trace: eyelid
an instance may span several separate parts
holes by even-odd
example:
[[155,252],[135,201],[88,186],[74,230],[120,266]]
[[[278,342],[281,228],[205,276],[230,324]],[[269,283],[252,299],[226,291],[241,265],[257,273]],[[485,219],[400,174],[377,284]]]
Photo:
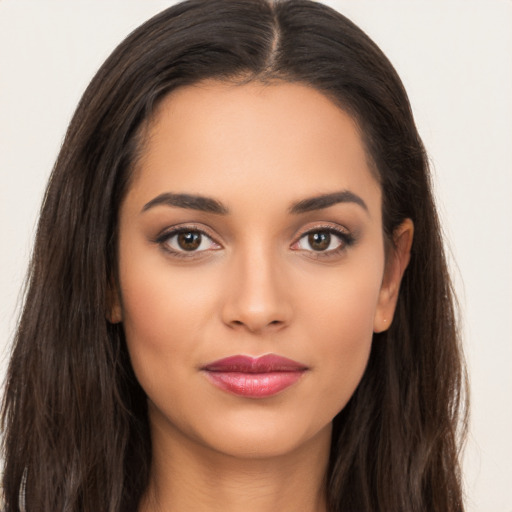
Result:
[[350,234],[350,230],[344,226],[336,223],[324,222],[320,222],[318,223],[312,222],[300,228],[299,232],[296,236],[297,239],[306,234],[313,232],[322,230],[336,232],[343,234]]
[[306,235],[317,232],[322,231],[327,231],[341,237],[353,237],[354,235],[350,230],[343,226],[337,224],[325,223],[320,223],[318,224],[312,224],[302,227],[299,231],[295,238],[294,244]]

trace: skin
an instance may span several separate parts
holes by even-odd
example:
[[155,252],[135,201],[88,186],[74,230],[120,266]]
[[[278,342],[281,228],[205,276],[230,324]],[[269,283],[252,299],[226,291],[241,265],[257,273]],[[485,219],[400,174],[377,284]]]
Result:
[[[304,85],[286,83],[233,85],[211,81],[179,89],[166,98],[150,124],[143,153],[120,211],[119,252],[119,285],[108,319],[123,323],[133,368],[148,397],[153,453],[151,483],[140,510],[307,511],[325,511],[325,480],[333,418],[352,396],[365,370],[374,333],[386,329],[392,320],[401,277],[408,261],[413,229],[409,219],[395,233],[396,250],[385,254],[381,213],[381,191],[370,170],[368,159],[355,121],[322,94]],[[309,367],[297,383],[274,396],[256,399],[237,396],[213,386],[200,368],[211,361],[238,354],[257,356],[273,353],[292,359]],[[163,193],[202,195],[217,200],[230,212],[221,214],[164,204],[145,206]],[[303,213],[290,213],[290,206],[307,198],[349,190],[365,203],[346,201]],[[177,226],[206,233],[197,251],[182,250],[175,235],[164,236]],[[340,229],[342,236],[331,234],[328,250],[313,250],[307,232],[322,233]]]

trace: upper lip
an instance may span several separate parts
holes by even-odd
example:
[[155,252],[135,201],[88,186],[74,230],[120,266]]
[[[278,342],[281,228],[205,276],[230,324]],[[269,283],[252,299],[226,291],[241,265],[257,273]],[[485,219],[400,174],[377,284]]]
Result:
[[299,362],[274,354],[268,354],[258,357],[254,357],[243,355],[237,355],[228,357],[211,362],[202,367],[202,370],[214,372],[229,372],[252,373],[289,372],[303,371],[309,368],[307,366]]

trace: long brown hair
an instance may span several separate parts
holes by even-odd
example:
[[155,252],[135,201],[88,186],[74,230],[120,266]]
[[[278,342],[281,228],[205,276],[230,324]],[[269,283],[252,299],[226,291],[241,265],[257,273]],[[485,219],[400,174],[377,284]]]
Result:
[[334,420],[330,466],[326,489],[330,511],[461,512],[463,508],[458,459],[460,437],[465,425],[464,371],[456,323],[453,295],[443,250],[440,226],[432,196],[427,160],[401,80],[383,53],[359,28],[335,10],[308,0],[190,0],[167,9],[134,31],[109,57],[87,88],[72,120],[49,182],[40,216],[24,307],[15,339],[3,405],[5,510],[91,512],[135,511],[148,482],[151,454],[145,395],[133,375],[121,325],[111,325],[105,318],[111,284],[116,281],[118,213],[142,142],[141,132],[162,99],[176,87],[211,78],[236,82],[280,80],[304,83],[322,92],[357,120],[382,191],[384,236],[391,243],[393,230],[407,217],[416,224],[412,257],[403,279],[395,318],[389,330],[375,335],[367,369],[352,399]]

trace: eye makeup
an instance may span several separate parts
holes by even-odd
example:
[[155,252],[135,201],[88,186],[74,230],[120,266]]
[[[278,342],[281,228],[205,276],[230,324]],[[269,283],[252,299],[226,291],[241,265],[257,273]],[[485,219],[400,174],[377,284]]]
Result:
[[301,232],[296,242],[292,244],[291,249],[295,250],[307,255],[308,257],[317,259],[334,258],[341,256],[346,250],[355,244],[357,240],[357,236],[346,228],[329,224],[322,224],[313,226]]
[[[185,224],[165,228],[151,241],[156,244],[171,257],[197,259],[210,255],[212,251],[217,251],[224,248],[210,231],[196,224]],[[290,245],[290,249],[314,259],[337,258],[357,242],[357,236],[346,228],[336,225],[323,223],[323,224],[312,225],[300,231],[299,235],[295,237],[295,241]]]
[[212,251],[216,251],[222,249],[222,245],[217,242],[210,233],[203,228],[196,225],[182,225],[166,228],[152,241],[170,256],[178,258],[193,258],[204,257]]

